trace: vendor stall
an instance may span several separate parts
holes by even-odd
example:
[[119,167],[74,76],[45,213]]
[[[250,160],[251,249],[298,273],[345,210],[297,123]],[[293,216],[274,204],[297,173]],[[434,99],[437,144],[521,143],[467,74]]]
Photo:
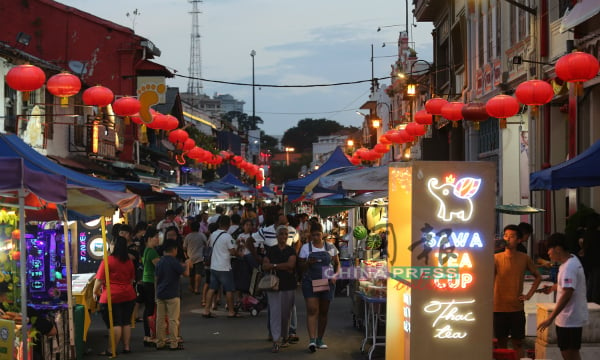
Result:
[[[31,170],[24,165],[23,158],[0,158],[0,171],[3,175],[0,181],[0,197],[3,206],[13,206],[13,201],[17,198],[17,204],[19,225],[18,233],[11,232],[12,238],[7,239],[4,251],[10,250],[11,260],[15,262],[13,269],[19,268],[19,273],[2,273],[3,280],[11,281],[6,288],[13,291],[13,305],[20,304],[20,312],[24,318],[28,311],[27,298],[28,278],[23,261],[29,259],[26,239],[25,218],[26,196],[34,196],[39,202],[64,204],[67,200],[66,187],[66,178],[62,176],[45,174]],[[29,333],[27,323],[21,327],[21,341],[23,345],[19,358],[28,359],[29,343],[28,339]],[[11,225],[17,225],[11,221]],[[17,288],[21,289],[18,293]],[[6,236],[6,230],[3,235]]]

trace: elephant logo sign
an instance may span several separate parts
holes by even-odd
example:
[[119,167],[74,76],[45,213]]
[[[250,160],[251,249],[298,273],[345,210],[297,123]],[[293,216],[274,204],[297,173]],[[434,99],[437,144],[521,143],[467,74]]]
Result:
[[427,185],[429,193],[437,200],[438,204],[437,217],[444,222],[450,222],[454,220],[459,220],[463,222],[467,222],[471,219],[473,212],[473,205],[472,198],[479,190],[481,183],[481,179],[469,177],[465,177],[457,180],[454,176],[450,175],[445,178],[445,182],[441,184],[437,178],[429,178]]

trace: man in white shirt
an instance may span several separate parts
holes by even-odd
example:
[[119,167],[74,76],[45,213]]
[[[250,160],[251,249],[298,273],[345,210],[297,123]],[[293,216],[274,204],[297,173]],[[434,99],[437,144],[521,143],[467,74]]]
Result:
[[581,360],[580,351],[583,325],[588,322],[588,313],[586,293],[586,280],[582,265],[578,258],[567,250],[565,234],[559,233],[554,233],[547,239],[548,254],[551,261],[560,263],[557,284],[544,289],[545,294],[556,290],[558,299],[554,310],[548,319],[538,324],[538,330],[543,331],[554,322],[556,326],[557,342],[564,360]]
[[208,244],[212,249],[212,253],[210,261],[210,287],[207,294],[205,310],[202,316],[206,318],[216,317],[210,311],[213,295],[222,285],[225,292],[227,304],[229,313],[228,317],[241,317],[235,311],[233,300],[233,293],[235,286],[231,264],[231,256],[235,255],[236,251],[236,246],[235,242],[227,230],[231,224],[230,216],[222,215],[218,220],[219,229],[213,232],[208,240]]

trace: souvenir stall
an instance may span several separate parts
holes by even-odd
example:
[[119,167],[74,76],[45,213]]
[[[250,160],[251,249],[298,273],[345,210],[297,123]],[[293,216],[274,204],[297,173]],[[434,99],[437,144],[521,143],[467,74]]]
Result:
[[[56,278],[62,278],[62,263],[56,262],[51,265],[54,272],[52,280],[44,273],[50,266],[44,253],[37,247],[38,241],[35,236],[26,234],[25,220],[25,211],[29,201],[35,200],[39,203],[65,204],[67,200],[66,180],[64,176],[46,174],[28,169],[21,158],[0,158],[0,171],[3,175],[0,181],[0,206],[4,207],[1,212],[0,219],[4,231],[1,233],[0,272],[2,282],[6,291],[6,302],[12,311],[5,311],[2,317],[3,324],[8,330],[8,341],[4,342],[2,351],[12,353],[16,350],[18,359],[28,359],[32,349],[30,336],[36,331],[30,331],[32,325],[21,319],[27,319],[28,308],[39,311],[44,317],[58,310],[59,316],[64,306],[58,305],[45,307],[37,301],[41,298],[54,297],[56,286],[62,287],[64,282]],[[54,251],[60,251],[55,241],[53,247]],[[61,256],[54,252],[55,259]],[[20,329],[18,335],[13,331]],[[32,271],[25,271],[32,266]],[[64,353],[69,354],[68,347]],[[64,332],[64,326],[59,326]],[[34,293],[38,298],[34,300]]]

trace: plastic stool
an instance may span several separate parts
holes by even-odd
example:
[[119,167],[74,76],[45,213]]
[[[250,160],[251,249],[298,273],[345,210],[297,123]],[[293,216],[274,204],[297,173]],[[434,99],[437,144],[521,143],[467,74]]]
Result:
[[493,359],[498,360],[518,360],[516,351],[512,349],[494,349],[493,352]]

